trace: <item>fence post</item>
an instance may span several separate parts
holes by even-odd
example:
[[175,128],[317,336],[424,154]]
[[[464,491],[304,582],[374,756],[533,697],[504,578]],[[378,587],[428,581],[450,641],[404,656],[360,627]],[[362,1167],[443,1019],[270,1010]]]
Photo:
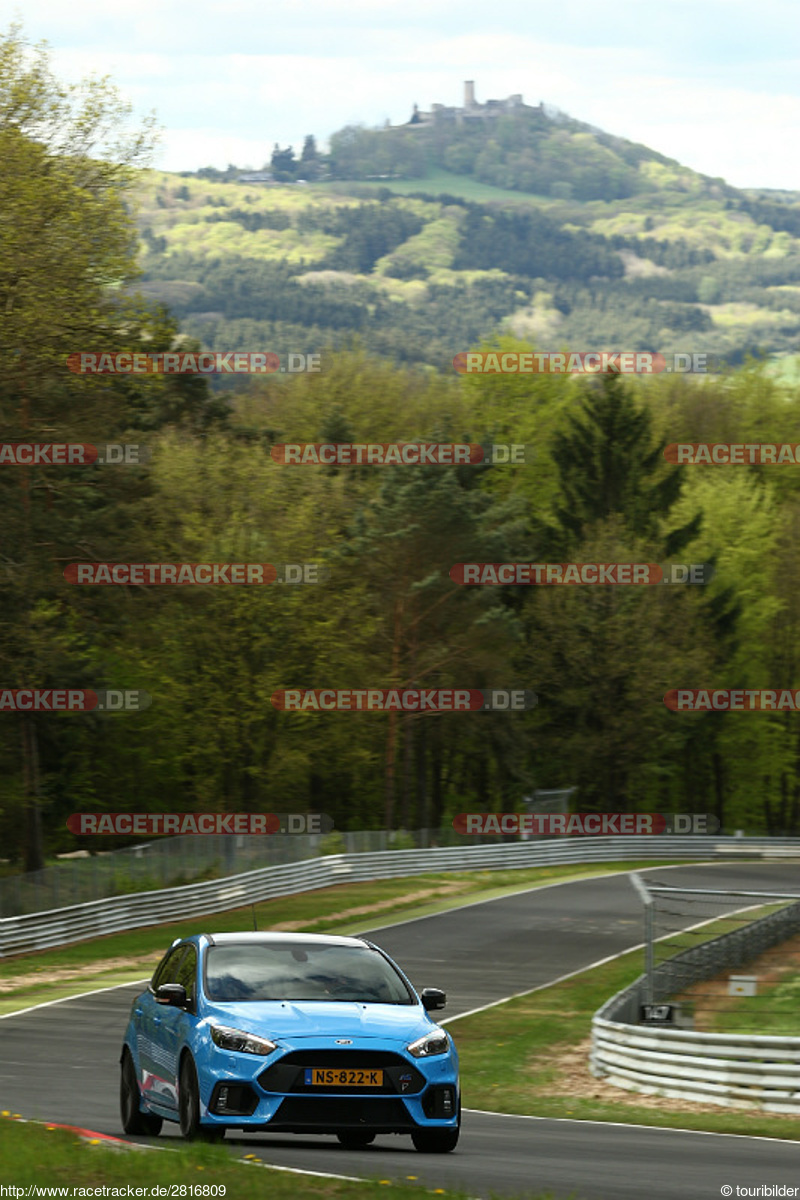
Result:
[[636,872],[632,872],[629,877],[633,885],[639,894],[644,906],[645,975],[645,1003],[654,1004],[654,949],[653,926],[653,900],[646,885]]

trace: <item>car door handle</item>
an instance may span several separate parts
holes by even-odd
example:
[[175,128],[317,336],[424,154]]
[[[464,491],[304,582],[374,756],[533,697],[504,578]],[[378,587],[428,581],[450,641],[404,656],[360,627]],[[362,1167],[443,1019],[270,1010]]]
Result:
[[160,1016],[154,1015],[152,1019],[153,1019],[153,1024],[157,1026],[161,1024],[161,1020]]

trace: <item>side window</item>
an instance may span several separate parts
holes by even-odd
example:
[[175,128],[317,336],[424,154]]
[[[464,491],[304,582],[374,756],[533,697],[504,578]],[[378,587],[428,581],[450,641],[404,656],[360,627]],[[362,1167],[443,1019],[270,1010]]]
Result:
[[183,985],[188,999],[193,1001],[196,991],[197,954],[193,945],[186,948],[186,952],[180,963],[174,982]]
[[176,982],[177,968],[186,948],[183,944],[168,951],[157,968],[150,984],[154,992],[161,984]]

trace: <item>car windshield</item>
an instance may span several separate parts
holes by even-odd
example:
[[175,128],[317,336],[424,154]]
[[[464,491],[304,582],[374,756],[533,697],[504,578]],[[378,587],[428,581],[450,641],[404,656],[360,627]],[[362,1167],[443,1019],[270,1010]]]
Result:
[[399,974],[380,953],[366,946],[353,946],[289,943],[273,944],[244,943],[209,947],[205,957],[205,993],[214,1002],[264,1001],[329,1001],[413,1005],[414,998]]

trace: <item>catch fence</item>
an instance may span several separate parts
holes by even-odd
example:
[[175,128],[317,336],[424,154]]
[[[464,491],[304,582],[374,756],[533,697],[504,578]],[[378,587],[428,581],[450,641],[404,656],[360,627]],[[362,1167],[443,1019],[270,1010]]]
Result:
[[[610,861],[705,860],[741,854],[744,839],[685,836],[637,836],[557,837],[475,845],[475,839],[461,838],[458,845],[321,854],[319,845],[309,846],[308,839],[319,835],[298,835],[282,839],[289,844],[283,852],[294,856],[294,862],[270,862],[268,856],[279,851],[264,845],[264,838],[254,838],[267,862],[253,870],[176,887],[132,893],[46,910],[0,918],[0,956],[46,948],[94,936],[239,908],[256,902],[343,883],[445,872],[510,869],[515,870],[540,866],[601,863]],[[779,845],[772,839],[749,839],[748,854],[754,858],[786,853],[800,857],[800,840],[790,839]],[[353,838],[376,835],[355,834],[341,836]]]
[[792,1005],[783,1026],[778,994],[782,977],[791,988],[800,983],[800,894],[741,890],[684,889],[631,877],[645,904],[645,973],[607,1002],[593,1017],[590,1065],[593,1074],[621,1088],[651,1094],[742,1108],[800,1114],[800,1018]]

